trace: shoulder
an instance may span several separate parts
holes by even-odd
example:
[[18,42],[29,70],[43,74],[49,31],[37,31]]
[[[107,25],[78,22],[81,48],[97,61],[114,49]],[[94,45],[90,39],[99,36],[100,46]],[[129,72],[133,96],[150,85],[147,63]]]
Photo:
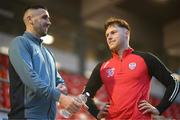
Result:
[[12,40],[11,45],[15,45],[18,44],[16,45],[25,44],[28,42],[26,38],[22,36],[18,36],[16,37]]
[[143,58],[145,62],[148,66],[150,68],[156,69],[154,68],[160,65],[163,64],[159,58],[152,53],[150,52],[140,52],[134,51],[133,53],[137,55],[138,55]]
[[29,49],[29,45],[28,41],[25,37],[21,36],[18,36],[14,38],[11,42],[9,47],[9,51],[20,50],[26,48],[24,49]]
[[132,52],[132,53],[141,57],[144,59],[149,61],[150,59],[150,61],[153,60],[158,59],[157,56],[156,57],[153,53],[149,52],[135,51]]
[[132,53],[137,55],[144,56],[151,56],[154,55],[150,52],[147,52],[137,51],[133,51]]
[[100,69],[104,68],[111,62],[111,58],[108,58],[98,63],[96,67],[98,67]]

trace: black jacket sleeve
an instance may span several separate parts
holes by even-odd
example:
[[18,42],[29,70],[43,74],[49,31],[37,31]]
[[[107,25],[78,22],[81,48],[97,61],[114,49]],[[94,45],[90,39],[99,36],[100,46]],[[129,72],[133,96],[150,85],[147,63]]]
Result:
[[166,68],[166,66],[155,56],[150,53],[149,53],[145,55],[145,60],[147,64],[149,72],[150,75],[153,76],[159,80],[166,88],[165,94],[164,95],[161,101],[156,107],[159,111],[161,115],[172,103],[175,99],[178,94],[180,89],[180,85],[179,81],[177,81],[172,75],[171,77],[172,72]]
[[90,99],[89,97],[86,103],[89,108],[89,110],[88,110],[93,116],[97,118],[97,113],[98,115],[99,111],[95,104],[93,100],[92,100],[96,94],[97,90],[102,86],[102,83],[100,75],[100,70],[102,63],[99,63],[94,69],[88,81],[83,93],[87,92],[90,93]]

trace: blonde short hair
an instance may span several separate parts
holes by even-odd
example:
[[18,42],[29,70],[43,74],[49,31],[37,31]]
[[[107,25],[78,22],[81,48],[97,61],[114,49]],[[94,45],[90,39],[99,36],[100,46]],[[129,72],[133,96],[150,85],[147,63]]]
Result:
[[128,23],[124,20],[120,18],[112,17],[111,17],[107,19],[104,25],[105,31],[106,31],[108,27],[112,25],[116,25],[120,27],[123,27],[130,31],[131,29]]

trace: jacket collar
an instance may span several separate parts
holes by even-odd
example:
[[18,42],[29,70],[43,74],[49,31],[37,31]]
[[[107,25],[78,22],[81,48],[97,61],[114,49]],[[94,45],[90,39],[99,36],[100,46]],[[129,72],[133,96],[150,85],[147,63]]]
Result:
[[42,45],[43,40],[37,37],[31,33],[29,32],[24,32],[23,36],[24,36],[28,38],[34,42],[39,45]]

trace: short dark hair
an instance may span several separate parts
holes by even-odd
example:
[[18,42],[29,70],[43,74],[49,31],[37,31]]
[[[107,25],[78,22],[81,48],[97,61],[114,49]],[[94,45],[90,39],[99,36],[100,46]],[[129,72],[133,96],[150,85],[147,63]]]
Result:
[[25,11],[26,11],[30,9],[40,9],[41,8],[47,10],[47,8],[45,6],[41,5],[32,5],[27,7],[26,6]]
[[121,27],[123,27],[129,30],[130,32],[131,29],[128,23],[124,20],[120,18],[112,17],[111,17],[107,19],[104,25],[105,31],[106,31],[109,26],[113,25],[117,25]]

